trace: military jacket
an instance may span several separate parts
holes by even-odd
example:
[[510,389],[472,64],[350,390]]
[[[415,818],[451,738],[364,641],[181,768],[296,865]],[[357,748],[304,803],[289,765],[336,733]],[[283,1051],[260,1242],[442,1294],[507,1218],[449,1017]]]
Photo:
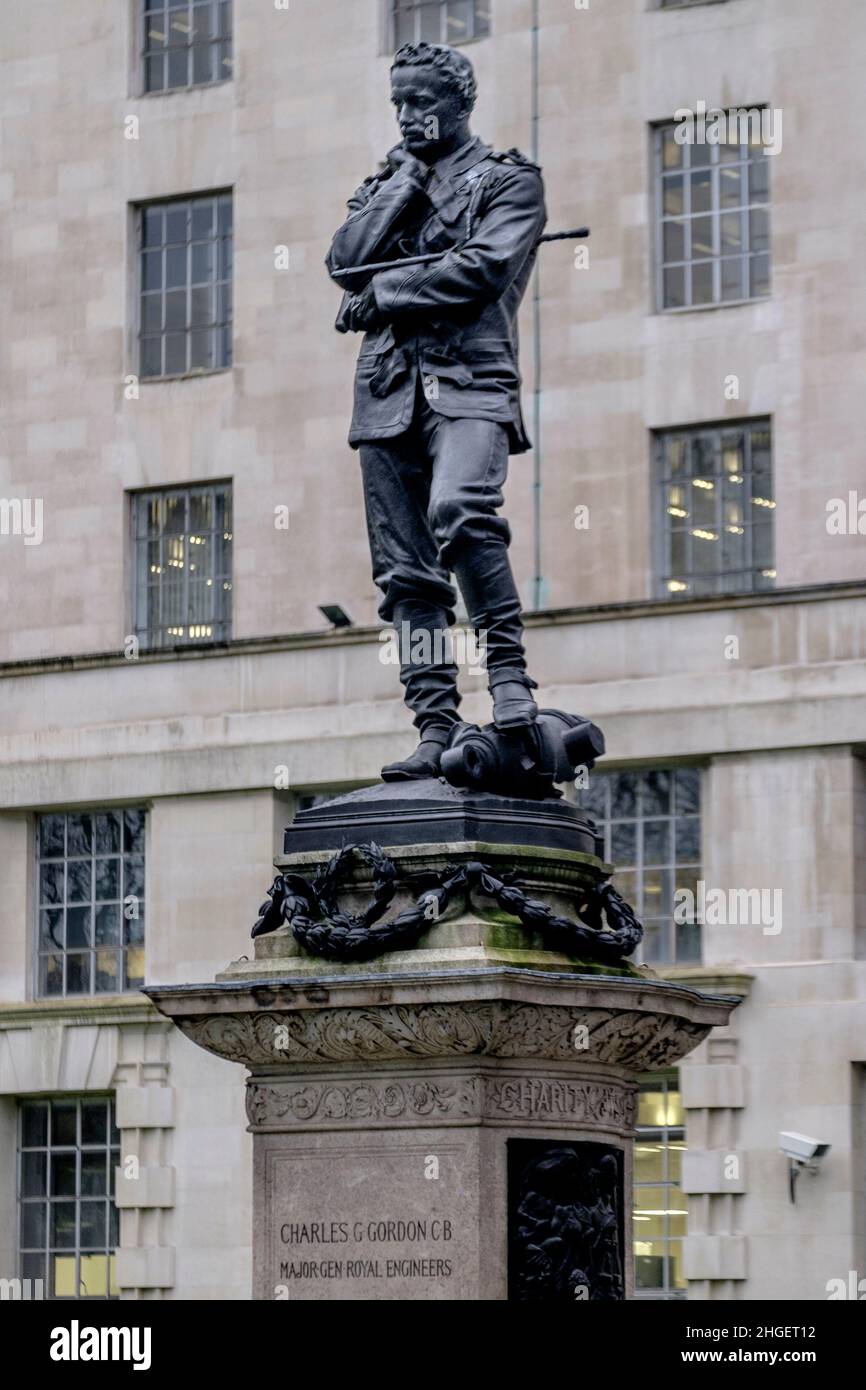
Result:
[[395,436],[408,428],[412,418],[419,374],[430,406],[444,416],[488,419],[507,425],[512,454],[530,448],[521,412],[516,315],[534,264],[537,244],[546,220],[541,170],[516,150],[497,153],[475,136],[453,155],[435,166],[427,184],[422,184],[402,165],[367,178],[349,201],[349,215],[334,237],[326,262],[329,271],[441,250],[446,254],[430,264],[385,270],[355,277],[345,292],[335,327],[347,332],[349,296],[369,282],[386,327],[365,335],[357,363],[350,445]]

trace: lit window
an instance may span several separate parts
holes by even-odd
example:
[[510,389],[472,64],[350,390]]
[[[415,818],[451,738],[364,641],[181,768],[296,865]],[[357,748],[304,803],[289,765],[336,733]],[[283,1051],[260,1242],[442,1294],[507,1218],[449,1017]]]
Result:
[[634,1204],[633,1221],[635,1292],[640,1297],[674,1298],[685,1296],[686,1283],[682,1271],[682,1242],[686,1232],[687,1201],[680,1188],[682,1154],[686,1147],[682,1107],[676,1077],[672,1076],[644,1078],[639,1090],[638,1119],[634,1150]]
[[232,0],[142,0],[144,88],[146,92],[160,92],[211,84],[232,78]]
[[774,587],[776,576],[774,553],[774,501],[770,421],[763,420],[726,425],[700,427],[659,432],[655,437],[660,572],[656,581],[659,596],[690,597],[718,593],[750,592]]
[[129,809],[43,814],[37,821],[37,996],[42,997],[111,994],[140,989],[144,978],[144,891],[145,812],[140,809]]
[[392,47],[396,49],[405,43],[428,42],[455,45],[486,36],[490,31],[490,0],[392,0]]
[[232,582],[232,491],[229,482],[132,494],[132,517],[135,555],[135,629],[141,643],[148,648],[227,640],[231,636]]
[[229,368],[232,362],[232,195],[222,194],[149,204],[139,209],[140,243],[140,376],[147,379],[195,374]]
[[115,1252],[118,1245],[118,1214],[114,1199],[114,1171],[120,1160],[120,1137],[115,1122],[113,1098],[24,1100],[19,1107],[19,1244],[22,1280],[41,1281],[43,1297],[60,1299],[109,1298],[118,1294],[115,1278]]
[[675,890],[689,889],[697,902],[697,882],[701,875],[700,772],[694,768],[612,772],[592,771],[589,788],[579,791],[579,803],[592,817],[604,842],[604,858],[616,866],[613,885],[636,911],[645,928],[640,959],[649,964],[681,964],[701,961],[700,926],[694,922],[674,922]]
[[769,158],[754,119],[748,123],[748,136],[740,143],[678,143],[673,123],[654,131],[658,210],[657,261],[657,305],[662,310],[735,302],[766,296],[770,291]]

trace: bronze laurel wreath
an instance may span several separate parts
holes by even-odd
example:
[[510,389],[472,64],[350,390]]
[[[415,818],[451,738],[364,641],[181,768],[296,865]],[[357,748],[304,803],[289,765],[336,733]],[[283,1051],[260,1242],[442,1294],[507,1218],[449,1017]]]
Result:
[[[396,864],[374,842],[341,848],[311,882],[297,874],[277,875],[250,935],[264,935],[288,923],[298,944],[310,954],[329,960],[366,961],[388,951],[410,948],[442,916],[455,892],[477,890],[494,899],[502,910],[517,918],[526,929],[540,933],[550,948],[612,965],[634,952],[644,931],[633,910],[609,883],[587,890],[577,907],[579,921],[556,915],[546,904],[528,897],[515,883],[516,875],[498,877],[479,861],[403,876],[403,883],[411,882],[420,889],[414,905],[386,923],[380,920],[394,897],[399,877]],[[373,901],[363,914],[352,916],[340,910],[337,894],[346,868],[354,853],[364,859],[373,869]]]

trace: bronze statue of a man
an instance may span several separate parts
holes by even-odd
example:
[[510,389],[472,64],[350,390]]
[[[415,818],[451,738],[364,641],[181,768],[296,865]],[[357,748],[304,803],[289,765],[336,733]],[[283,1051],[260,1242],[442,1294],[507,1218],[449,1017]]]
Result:
[[[357,364],[350,442],[360,453],[374,579],[384,596],[378,613],[399,633],[404,695],[421,735],[414,755],[381,769],[385,781],[437,776],[442,753],[459,721],[457,672],[447,642],[456,596],[449,577],[455,575],[472,625],[483,634],[495,726],[503,731],[528,729],[538,714],[526,665],[519,599],[508,558],[509,526],[499,514],[509,455],[530,448],[521,413],[516,319],[546,219],[541,171],[517,151],[495,152],[468,129],[477,89],[472,66],[463,54],[446,46],[417,43],[398,49],[391,69],[392,96],[403,141],[389,152],[384,170],[366,179],[349,201],[349,215],[334,237],[326,264],[345,292],[336,324],[338,331],[365,333]],[[439,252],[424,264],[367,271],[363,267]]]

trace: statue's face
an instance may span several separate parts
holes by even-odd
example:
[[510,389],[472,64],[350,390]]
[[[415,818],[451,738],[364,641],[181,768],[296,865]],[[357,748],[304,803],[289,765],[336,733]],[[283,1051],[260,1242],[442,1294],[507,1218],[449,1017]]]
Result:
[[413,154],[429,162],[455,147],[457,140],[462,138],[465,132],[468,113],[456,92],[440,77],[435,68],[422,66],[396,67],[391,74],[392,86],[391,98],[406,148]]

